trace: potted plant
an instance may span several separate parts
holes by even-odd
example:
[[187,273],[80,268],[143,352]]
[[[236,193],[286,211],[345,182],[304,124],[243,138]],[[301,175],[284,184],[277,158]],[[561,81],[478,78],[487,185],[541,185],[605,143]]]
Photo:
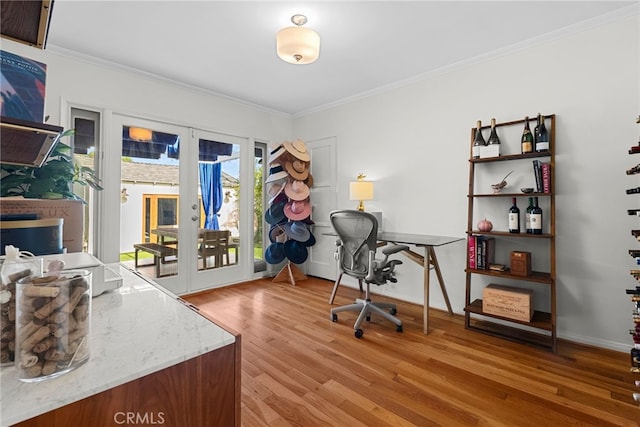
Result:
[[79,200],[86,203],[81,197],[73,192],[73,184],[88,185],[95,190],[99,191],[103,189],[98,178],[92,168],[80,165],[73,160],[70,146],[61,142],[62,138],[73,134],[75,130],[71,129],[63,132],[45,163],[40,167],[24,166],[1,164],[0,169],[2,173],[0,181],[0,197],[19,196],[30,199],[58,199]]

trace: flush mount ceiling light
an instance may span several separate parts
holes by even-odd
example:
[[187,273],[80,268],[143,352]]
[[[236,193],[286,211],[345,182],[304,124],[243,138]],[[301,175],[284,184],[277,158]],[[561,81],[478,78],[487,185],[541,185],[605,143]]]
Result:
[[303,15],[297,14],[292,16],[291,20],[296,26],[283,28],[277,34],[277,53],[280,58],[285,61],[294,64],[309,64],[317,60],[319,55],[320,39],[319,35],[314,31],[310,29],[301,27],[307,22],[307,17]]

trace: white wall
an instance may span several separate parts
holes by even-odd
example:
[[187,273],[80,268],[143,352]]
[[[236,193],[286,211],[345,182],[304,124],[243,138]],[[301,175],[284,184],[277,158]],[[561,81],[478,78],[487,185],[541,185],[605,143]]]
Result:
[[[122,70],[116,70],[4,40],[1,48],[48,64],[45,115],[51,115],[50,123],[65,125],[67,103],[248,137],[278,142],[294,135],[308,141],[336,135],[338,144],[338,206],[354,207],[348,199],[347,184],[361,170],[376,182],[376,199],[366,205],[369,211],[384,211],[384,230],[448,235],[465,237],[469,142],[470,129],[477,119],[507,121],[542,112],[557,114],[557,167],[558,329],[560,337],[626,351],[630,344],[631,305],[623,290],[636,284],[627,271],[634,266],[626,251],[639,246],[629,234],[630,228],[640,228],[635,217],[626,216],[626,209],[640,206],[640,201],[624,194],[624,189],[640,185],[637,180],[623,172],[639,160],[626,155],[628,148],[638,141],[639,128],[634,122],[639,113],[639,24],[637,15],[541,43],[428,75],[424,80],[293,120],[288,116]],[[454,310],[461,314],[464,303],[464,283],[465,243],[461,243],[442,248],[438,253]],[[422,302],[421,268],[405,261],[399,282],[381,291],[411,301]],[[446,307],[436,286],[431,291],[433,307]]]
[[60,107],[63,102],[90,108],[99,108],[109,112],[125,114],[239,136],[277,142],[290,138],[291,126],[290,116],[218,96],[198,90],[123,69],[118,69],[47,50],[41,50],[3,39],[1,49],[42,62],[47,65],[45,110],[45,116],[50,115],[49,123],[65,125],[67,112]]
[[[243,155],[240,181],[253,182],[253,141],[274,142],[291,139],[292,121],[291,116],[195,89],[128,70],[78,59],[64,53],[53,52],[49,49],[44,51],[3,39],[2,49],[47,64],[45,111],[44,116],[50,116],[48,123],[70,127],[68,107],[77,107],[102,112],[102,136],[105,141],[118,137],[109,135],[117,115],[127,115],[185,127],[190,127],[232,136],[248,142],[243,149]],[[102,202],[100,213],[103,217],[102,233],[115,236],[119,231],[109,207],[120,206],[120,183],[118,179],[117,188],[112,184],[103,181],[106,190],[99,195]],[[116,261],[118,246],[109,245],[109,240],[103,239],[97,254],[106,262]],[[243,229],[250,230],[254,225],[254,215],[245,215],[240,218]],[[105,173],[113,176],[115,164],[108,154],[105,158]],[[252,247],[252,233],[243,233],[242,246]],[[253,265],[245,263],[243,279],[253,277]],[[242,204],[252,207],[253,195],[244,191]]]
[[[561,338],[622,350],[629,349],[632,305],[624,291],[637,283],[628,273],[634,266],[627,249],[640,247],[628,230],[639,227],[637,218],[627,216],[626,209],[640,207],[639,197],[625,195],[625,189],[640,185],[637,178],[626,176],[625,170],[640,161],[626,153],[629,147],[637,143],[640,127],[634,122],[640,113],[639,94],[639,19],[636,15],[577,29],[572,33],[434,73],[420,81],[295,119],[294,136],[309,140],[330,136],[337,136],[338,164],[338,207],[354,207],[354,202],[348,200],[348,183],[361,171],[375,182],[375,199],[367,204],[367,211],[383,210],[385,231],[465,236],[468,183],[468,165],[470,130],[480,118],[486,125],[492,116],[502,123],[540,113],[557,115],[556,193],[558,333]],[[465,278],[465,244],[461,243],[437,250],[454,311],[463,314]],[[378,290],[419,304],[422,300],[422,280],[420,266],[405,260],[397,283]],[[432,281],[431,299],[433,307],[446,308],[437,285]],[[505,223],[510,200],[501,209],[488,213],[489,217]],[[520,143],[513,139],[502,143]]]

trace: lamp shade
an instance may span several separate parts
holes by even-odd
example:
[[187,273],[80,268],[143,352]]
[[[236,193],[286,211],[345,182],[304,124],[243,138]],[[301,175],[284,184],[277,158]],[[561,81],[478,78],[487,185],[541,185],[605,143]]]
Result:
[[373,182],[369,181],[356,181],[354,182],[350,182],[349,191],[350,196],[350,200],[356,200],[361,201],[368,200],[372,200],[374,195],[374,187]]
[[281,29],[277,34],[276,40],[277,44],[277,53],[280,58],[288,63],[297,64],[310,64],[317,60],[319,56],[320,38],[316,32],[310,29],[299,26],[293,26]]
[[129,135],[130,139],[137,141],[144,142],[148,142],[152,140],[152,131],[146,128],[130,127],[129,130]]

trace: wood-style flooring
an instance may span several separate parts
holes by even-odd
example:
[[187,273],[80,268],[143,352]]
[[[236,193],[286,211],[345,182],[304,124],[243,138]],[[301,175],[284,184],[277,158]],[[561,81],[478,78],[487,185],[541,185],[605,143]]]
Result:
[[[364,327],[364,338],[355,339],[352,328],[356,313],[341,313],[337,324],[330,321],[328,300],[333,283],[310,277],[295,285],[259,280],[184,297],[205,315],[242,335],[242,426],[251,426],[621,426],[639,426],[640,409],[631,394],[640,390],[634,383],[640,376],[629,372],[629,354],[581,345],[560,340],[556,353],[465,330],[462,317],[431,309],[429,336],[422,333],[422,306],[397,301],[398,315],[404,322],[404,332],[399,334],[390,322],[374,317]],[[350,304],[360,293],[356,290],[341,286],[334,305]],[[376,295],[373,300],[390,300]]]

